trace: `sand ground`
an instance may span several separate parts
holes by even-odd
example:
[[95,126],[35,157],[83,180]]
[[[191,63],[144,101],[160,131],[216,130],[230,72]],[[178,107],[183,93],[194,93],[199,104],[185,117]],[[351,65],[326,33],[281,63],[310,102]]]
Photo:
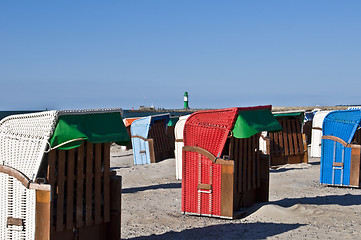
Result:
[[320,158],[309,158],[309,164],[300,164],[286,165],[274,170],[270,170],[270,202],[257,204],[248,209],[245,217],[234,220],[226,220],[214,218],[183,215],[181,211],[181,181],[175,179],[175,158],[169,159],[153,164],[134,166],[132,150],[123,150],[114,144],[111,148],[111,168],[123,177],[122,212],[122,239],[357,239],[361,238],[361,189],[334,187],[330,187],[319,184]]

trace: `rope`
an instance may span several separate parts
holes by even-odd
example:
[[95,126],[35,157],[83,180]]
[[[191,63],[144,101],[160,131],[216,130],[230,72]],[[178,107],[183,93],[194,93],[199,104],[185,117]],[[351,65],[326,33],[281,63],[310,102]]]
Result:
[[58,148],[72,142],[83,140],[85,140],[85,138],[79,138],[75,139],[69,140],[53,147],[51,147],[49,142],[47,142],[49,146],[49,149],[44,151],[45,153],[49,153],[50,151]]

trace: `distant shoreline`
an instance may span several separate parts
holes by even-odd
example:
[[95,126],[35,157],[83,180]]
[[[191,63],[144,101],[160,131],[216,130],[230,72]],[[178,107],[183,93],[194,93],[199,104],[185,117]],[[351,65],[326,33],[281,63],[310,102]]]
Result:
[[[218,108],[191,109],[162,109],[164,108],[156,109],[152,109],[147,108],[143,109],[123,109],[123,113],[124,113],[123,117],[127,118],[138,117],[142,117],[159,114],[168,113],[172,116],[178,117],[184,115],[190,114],[199,111],[218,109]],[[358,106],[360,105],[344,105],[340,106],[298,106],[286,107],[272,106],[272,112],[296,111],[313,111],[314,109],[329,110],[345,110],[351,107]],[[0,111],[0,119],[1,119],[7,116],[17,114],[31,113],[38,112],[46,110],[40,110],[28,111],[26,110],[22,111],[17,110],[13,111]]]
[[[283,107],[277,106],[272,106],[272,111],[293,111],[300,110],[311,111],[315,109],[328,110],[345,110],[351,107],[357,106],[361,106],[361,105],[342,105],[338,106],[281,106]],[[135,110],[127,109],[123,109],[124,111],[141,112],[194,112],[199,111],[219,109],[220,108],[211,108],[193,109],[189,108],[191,109],[151,109],[153,110],[147,109],[133,109]]]

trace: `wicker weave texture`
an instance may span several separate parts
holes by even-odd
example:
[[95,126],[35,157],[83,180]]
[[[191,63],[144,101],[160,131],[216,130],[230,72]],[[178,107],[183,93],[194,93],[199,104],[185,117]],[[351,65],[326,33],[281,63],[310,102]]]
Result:
[[[5,191],[1,191],[0,198],[0,205],[2,212],[0,215],[0,239],[9,239],[30,240],[34,239],[35,227],[35,190],[31,190],[27,189],[17,180],[5,174],[0,173],[0,177],[1,185]],[[24,226],[19,226],[7,225],[7,221],[8,217],[20,219],[24,219]]]
[[184,146],[183,137],[184,126],[187,119],[188,119],[189,115],[184,116],[180,117],[175,126],[174,132],[175,134],[175,151],[176,171],[176,179],[182,179],[182,147]]
[[315,113],[312,124],[311,144],[310,153],[312,158],[313,157],[321,157],[321,147],[322,131],[322,127],[324,119],[328,113],[332,112],[330,111],[320,111]]
[[[182,184],[182,211],[184,212],[220,216],[221,208],[221,165],[212,163],[209,159],[199,153],[191,152],[185,152],[183,155],[183,167],[182,171],[183,175]],[[220,156],[224,147],[228,135],[235,121],[238,108],[231,108],[218,110],[197,112],[191,115],[185,123],[184,132],[184,146],[195,146],[200,147],[210,152],[216,156]],[[198,184],[212,184],[212,189],[211,193],[199,192],[197,188]]]
[[56,124],[57,112],[55,111],[46,111],[48,112],[35,113],[31,114],[15,115],[4,118],[0,123],[0,162],[4,165],[10,166],[22,172],[32,180],[34,180],[45,151],[48,146],[47,145],[48,140],[53,132]]

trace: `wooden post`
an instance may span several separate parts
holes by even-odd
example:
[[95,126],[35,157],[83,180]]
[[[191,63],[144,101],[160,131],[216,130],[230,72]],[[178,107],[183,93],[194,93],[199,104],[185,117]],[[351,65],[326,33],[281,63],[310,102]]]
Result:
[[308,148],[306,136],[305,134],[302,134],[303,141],[304,151],[303,161],[301,162],[305,163],[308,163]]
[[111,202],[110,209],[110,223],[108,223],[108,228],[107,239],[112,240],[119,240],[121,236],[121,201],[122,181],[122,177],[120,176],[111,176],[110,179],[110,204]]
[[231,165],[222,165],[221,168],[221,216],[229,217],[233,218],[233,195],[234,191],[233,187],[234,179],[234,166],[233,164]]
[[153,139],[147,139],[149,146],[150,164],[151,163],[156,163],[157,160],[155,156],[154,142]]
[[36,204],[35,225],[35,239],[38,240],[49,240],[50,238],[50,222],[51,218],[50,213],[51,213],[50,208],[50,199],[51,191],[41,190],[36,190]]
[[360,159],[361,157],[360,148],[351,148],[351,154],[350,179],[350,186],[353,186],[360,187]]
[[269,174],[270,160],[270,156],[266,155],[260,155],[260,162],[259,160],[260,166],[260,188],[258,188],[257,193],[257,202],[268,202],[269,200]]

